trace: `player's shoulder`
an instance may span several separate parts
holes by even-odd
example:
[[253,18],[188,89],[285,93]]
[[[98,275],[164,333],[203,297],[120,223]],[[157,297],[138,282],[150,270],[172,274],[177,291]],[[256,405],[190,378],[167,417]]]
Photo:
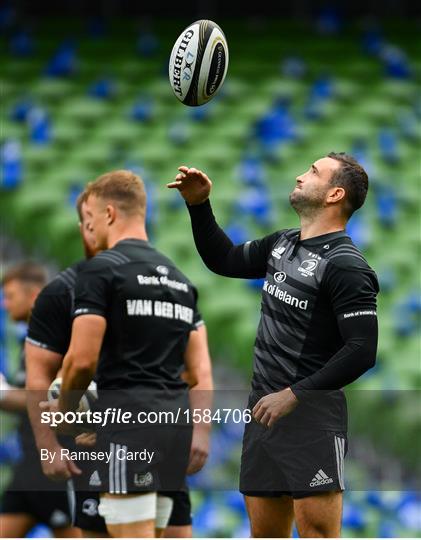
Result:
[[292,228],[290,229],[283,229],[279,231],[278,232],[279,235],[284,237],[290,239],[300,234],[300,228]]
[[273,247],[280,241],[285,239],[290,240],[299,233],[300,229],[282,229],[273,232],[263,238],[263,240],[269,248]]
[[120,265],[129,263],[131,260],[129,256],[124,253],[116,246],[112,248],[101,252],[91,259],[91,266],[100,267],[120,266]]
[[354,244],[349,236],[344,236],[337,239],[337,240],[330,244],[329,248],[323,253],[323,257],[327,260],[329,265],[335,268],[350,271],[365,271],[374,272],[360,249]]
[[105,250],[101,252],[85,262],[85,263],[80,269],[79,274],[91,274],[92,272],[97,273],[102,272],[100,271],[107,272],[112,271],[116,267],[130,262],[130,258],[125,255],[114,248],[110,248],[112,249]]
[[83,260],[73,264],[57,274],[43,289],[40,294],[44,297],[51,296],[56,296],[67,295],[69,290],[73,289],[75,285],[78,273],[80,272],[80,270],[87,261]]
[[293,238],[299,234],[301,229],[297,228],[292,228],[294,229],[285,229],[277,230],[268,236],[272,238],[276,241],[281,239],[285,239],[289,240]]

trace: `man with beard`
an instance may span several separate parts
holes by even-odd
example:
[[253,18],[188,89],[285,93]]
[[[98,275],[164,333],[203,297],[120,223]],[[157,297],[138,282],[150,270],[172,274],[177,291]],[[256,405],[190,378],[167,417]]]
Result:
[[301,537],[339,537],[341,528],[342,494],[344,489],[343,464],[347,448],[347,420],[346,403],[342,387],[354,381],[375,364],[378,333],[376,311],[377,277],[344,229],[353,212],[364,204],[368,188],[368,178],[363,168],[348,154],[332,152],[311,165],[308,171],[297,177],[297,182],[289,201],[300,218],[300,229],[281,230],[262,239],[235,246],[216,223],[209,200],[212,182],[202,171],[184,166],[169,187],[178,189],[185,200],[190,214],[196,247],[208,268],[221,275],[240,278],[265,278],[262,291],[261,316],[255,343],[252,386],[248,405],[254,415],[244,432],[239,490],[244,494],[253,537],[290,537],[294,518]]

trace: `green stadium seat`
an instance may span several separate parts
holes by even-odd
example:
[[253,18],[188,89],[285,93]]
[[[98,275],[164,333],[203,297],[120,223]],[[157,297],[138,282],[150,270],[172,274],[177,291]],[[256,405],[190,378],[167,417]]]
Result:
[[96,123],[100,120],[107,117],[107,114],[109,110],[109,104],[87,97],[79,96],[81,97],[73,97],[65,102],[61,108],[60,115],[68,119],[72,119],[79,122],[83,125],[92,125]]
[[44,78],[32,85],[31,93],[35,98],[38,101],[43,105],[55,106],[57,103],[66,98],[71,97],[74,90],[74,85],[71,80],[66,80],[50,78]]

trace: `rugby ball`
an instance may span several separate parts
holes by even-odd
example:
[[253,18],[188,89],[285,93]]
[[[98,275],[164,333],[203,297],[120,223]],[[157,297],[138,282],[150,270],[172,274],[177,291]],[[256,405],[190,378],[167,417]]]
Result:
[[199,20],[187,27],[179,36],[172,50],[169,65],[169,78],[172,89],[176,97],[184,104],[190,106],[197,106],[207,103],[216,93],[222,85],[226,75],[229,59],[228,48],[225,36],[220,27],[215,23],[209,20]]
[[[91,405],[98,397],[97,390],[97,386],[95,381],[92,380],[84,394],[80,400],[78,410],[82,412],[86,412],[91,409]],[[54,379],[49,388],[47,393],[48,401],[52,401],[58,399],[60,394],[62,381],[61,377]]]

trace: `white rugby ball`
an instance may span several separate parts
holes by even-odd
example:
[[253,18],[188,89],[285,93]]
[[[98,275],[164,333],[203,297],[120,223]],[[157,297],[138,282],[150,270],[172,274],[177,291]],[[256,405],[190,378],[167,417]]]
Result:
[[183,103],[190,106],[197,106],[207,103],[216,93],[224,81],[227,71],[229,59],[228,47],[225,36],[220,27],[211,20],[199,20],[187,27],[179,36],[172,50],[169,65],[169,80],[175,96]]
[[[82,412],[86,412],[91,409],[91,405],[98,397],[97,390],[97,386],[95,381],[91,381],[87,389],[80,400],[78,410]],[[48,401],[52,401],[59,398],[60,392],[61,390],[62,378],[58,377],[51,383],[47,393]]]

